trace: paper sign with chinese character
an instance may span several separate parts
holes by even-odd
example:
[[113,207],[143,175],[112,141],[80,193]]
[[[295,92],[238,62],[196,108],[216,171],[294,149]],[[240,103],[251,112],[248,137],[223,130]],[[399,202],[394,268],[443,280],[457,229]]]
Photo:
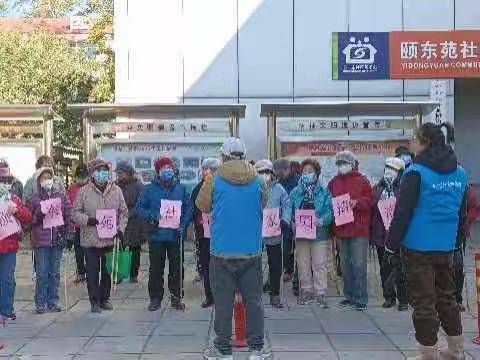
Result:
[[2,204],[0,207],[0,240],[6,239],[8,237],[13,234],[19,233],[21,229],[17,221],[14,216],[8,213],[8,205]]
[[382,220],[384,224],[386,230],[388,231],[390,228],[393,217],[396,204],[396,197],[392,197],[387,199],[381,200],[378,203],[378,208],[380,212]]
[[44,200],[40,202],[41,211],[44,215],[43,224],[43,228],[46,229],[64,225],[64,221],[62,211],[62,202],[60,198],[54,198],[52,199]]
[[202,221],[204,233],[204,237],[207,238],[211,238],[211,222],[212,218],[211,214],[202,213]]
[[100,239],[110,239],[114,237],[118,233],[117,228],[117,214],[115,209],[98,209],[96,212],[96,218],[98,222],[97,229]]
[[315,210],[295,210],[295,221],[296,239],[316,239],[316,229]]
[[395,31],[390,33],[390,79],[450,78],[465,78],[480,77],[480,30],[457,30],[455,31]]
[[181,213],[182,202],[178,201],[166,200],[162,199],[161,201],[159,226],[161,228],[179,229],[180,225]]
[[351,206],[351,199],[349,194],[345,194],[340,196],[332,198],[333,212],[334,212],[335,224],[336,226],[340,226],[354,222],[354,215],[353,210]]
[[279,208],[274,208],[270,209],[264,209],[263,214],[262,237],[273,237],[281,235],[280,218],[280,213]]

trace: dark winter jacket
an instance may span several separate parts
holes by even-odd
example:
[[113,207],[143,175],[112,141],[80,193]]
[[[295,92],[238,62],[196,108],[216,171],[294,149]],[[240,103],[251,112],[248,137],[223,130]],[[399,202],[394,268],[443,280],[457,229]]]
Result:
[[144,221],[141,219],[135,211],[135,206],[144,186],[140,180],[134,178],[133,180],[127,183],[118,183],[118,185],[122,191],[128,210],[128,223],[125,231],[124,246],[141,246],[145,241]]
[[[190,197],[184,185],[180,184],[175,179],[170,187],[165,187],[161,181],[156,177],[150,184],[146,185],[140,195],[136,205],[135,212],[139,215],[142,220],[151,224],[148,236],[149,242],[169,242],[178,241],[179,237],[179,230],[181,230],[185,231],[192,219],[192,206],[190,202]],[[178,230],[158,227],[161,204],[161,200],[165,200],[182,201],[180,224],[180,229]]]
[[283,187],[286,190],[288,194],[290,194],[294,188],[298,185],[299,181],[299,177],[297,175],[291,174],[291,175],[286,178],[287,179],[280,180],[278,181]]
[[[385,181],[386,180],[382,179],[374,186],[373,191],[374,200],[372,206],[372,212],[370,226],[370,245],[380,247],[384,247],[387,235],[387,232],[384,225],[378,206],[381,196],[386,186]],[[400,179],[397,179],[393,184],[393,195],[398,199],[399,192],[400,186]]]
[[[43,190],[38,190],[40,191],[33,194],[28,202],[28,206],[33,216],[32,225],[32,236],[31,238],[33,247],[53,247],[58,245],[59,237],[61,236],[65,236],[67,232],[73,230],[72,217],[72,206],[67,196],[63,193],[58,192],[54,190],[51,194],[49,194]],[[44,229],[43,222],[44,217],[41,210],[41,203],[43,200],[60,198],[62,206],[62,213],[64,225],[52,228],[48,228]]]
[[195,235],[197,239],[203,239],[204,237],[204,231],[203,224],[202,213],[195,203],[199,193],[204,181],[202,180],[193,188],[191,196],[191,201],[193,208],[193,219],[194,225]]
[[[413,165],[407,169],[402,179],[398,201],[387,240],[387,247],[392,250],[396,250],[403,246],[407,246],[410,250],[423,251],[449,251],[453,250],[456,240],[464,231],[467,223],[466,176],[463,170],[458,165],[457,159],[450,146],[444,145],[442,146],[430,147],[417,156]],[[443,225],[453,223],[457,224],[452,234],[444,230]],[[438,193],[444,197],[440,199],[435,197],[435,188],[439,188]],[[418,245],[413,248],[412,240],[415,236]],[[431,178],[438,183],[428,186],[427,181],[432,182]],[[455,185],[455,189],[443,186],[450,184]],[[431,193],[428,200],[424,199],[427,192]],[[408,239],[408,246],[404,243]],[[457,196],[460,200],[457,204]]]
[[354,170],[344,175],[340,174],[336,175],[330,182],[328,187],[333,197],[337,197],[342,195],[349,194],[351,199],[357,201],[357,206],[353,209],[355,221],[338,227],[333,222],[333,231],[335,236],[340,238],[363,237],[369,238],[370,226],[371,210],[373,199],[373,194],[371,185],[367,178],[357,171]]

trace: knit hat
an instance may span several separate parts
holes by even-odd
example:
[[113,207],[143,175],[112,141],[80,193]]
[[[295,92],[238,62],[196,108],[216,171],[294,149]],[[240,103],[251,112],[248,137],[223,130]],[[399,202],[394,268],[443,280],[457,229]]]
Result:
[[42,167],[38,169],[37,169],[34,174],[33,176],[36,182],[38,182],[39,179],[43,173],[48,172],[53,176],[54,174],[54,172],[52,168],[46,167]]
[[88,172],[89,176],[92,176],[93,174],[97,169],[106,166],[110,171],[110,165],[105,159],[99,158],[98,158],[91,160],[88,164],[87,169],[88,167]]
[[125,161],[119,161],[118,163],[117,161],[117,166],[115,170],[115,173],[119,173],[122,172],[132,175],[136,172],[135,171],[133,167],[129,162]]
[[158,156],[154,161],[154,167],[156,172],[159,173],[159,172],[163,167],[168,166],[175,168],[175,166],[174,162],[171,157],[165,156]]
[[405,162],[402,159],[394,157],[390,157],[386,159],[386,166],[398,171],[404,170],[405,166]]
[[255,169],[256,167],[257,172],[261,172],[268,171],[273,172],[273,165],[271,161],[266,159],[258,161],[255,165]]
[[0,177],[8,177],[11,175],[10,170],[9,164],[8,163],[6,159],[0,159]]
[[216,158],[207,158],[203,160],[201,166],[202,169],[209,169],[213,171],[215,171],[219,168],[221,164],[219,160]]
[[346,150],[344,151],[338,152],[336,155],[335,162],[336,164],[341,163],[345,163],[350,164],[353,166],[355,166],[358,161],[356,157],[351,151]]
[[86,165],[84,164],[81,164],[76,167],[74,175],[76,177],[74,178],[88,177],[88,170]]

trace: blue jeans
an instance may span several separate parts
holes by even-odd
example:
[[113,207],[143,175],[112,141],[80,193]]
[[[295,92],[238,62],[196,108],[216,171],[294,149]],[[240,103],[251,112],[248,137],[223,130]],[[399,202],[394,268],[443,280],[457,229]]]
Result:
[[41,247],[35,249],[36,286],[35,299],[35,304],[37,309],[43,309],[50,306],[58,305],[59,298],[58,291],[60,280],[60,266],[62,255],[62,248],[58,247]]
[[16,256],[16,252],[0,254],[0,314],[5,315],[11,315],[14,311],[14,306],[13,308],[15,289],[16,285],[15,278]]
[[338,241],[340,252],[341,265],[343,274],[344,288],[344,295],[346,299],[355,304],[367,305],[368,301],[367,278],[367,267],[368,249],[369,243],[367,238],[355,237],[353,238],[339,238]]

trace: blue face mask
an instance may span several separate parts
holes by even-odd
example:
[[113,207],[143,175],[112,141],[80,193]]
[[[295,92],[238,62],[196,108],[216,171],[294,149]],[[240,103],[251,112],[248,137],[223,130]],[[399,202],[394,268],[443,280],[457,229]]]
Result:
[[312,184],[315,180],[315,174],[313,173],[309,173],[311,174],[302,174],[301,179],[302,183],[307,184]]
[[94,176],[95,182],[98,184],[103,184],[108,182],[109,178],[109,172],[106,170],[97,170],[99,171],[95,171]]
[[171,181],[174,177],[174,170],[170,168],[167,168],[160,171],[159,176],[160,180],[165,181]]

